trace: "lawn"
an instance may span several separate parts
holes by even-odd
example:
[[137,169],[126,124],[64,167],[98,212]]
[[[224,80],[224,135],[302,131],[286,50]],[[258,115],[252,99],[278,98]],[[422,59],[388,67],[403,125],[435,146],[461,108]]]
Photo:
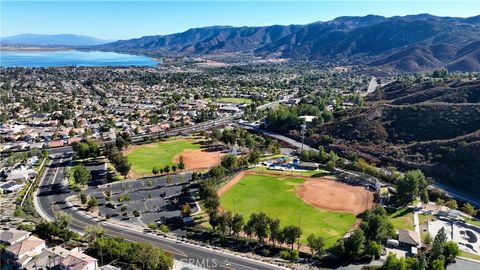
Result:
[[414,230],[413,211],[412,209],[408,208],[402,208],[397,210],[392,213],[389,213],[390,220],[393,225],[394,225],[395,229],[399,229]]
[[327,247],[333,245],[335,241],[344,235],[349,229],[355,221],[355,215],[351,214],[323,211],[315,208],[303,202],[295,193],[295,187],[303,183],[305,179],[289,178],[279,178],[271,176],[251,174],[246,176],[238,183],[225,193],[220,199],[222,207],[227,210],[242,214],[247,221],[251,213],[265,212],[269,217],[281,219],[281,227],[288,225],[299,225],[299,216],[300,218],[300,226],[303,232],[301,240],[304,244],[309,234],[314,233],[325,238]]
[[165,141],[153,144],[142,145],[126,155],[132,165],[132,169],[135,174],[150,174],[154,166],[161,168],[167,165],[171,166],[176,164],[174,157],[186,150],[193,150],[200,149],[200,145],[190,140],[180,139],[182,140]]
[[[216,100],[214,101],[221,102],[237,103],[244,104],[251,104],[252,102],[252,100],[247,98],[242,98],[226,97],[222,97],[220,98],[213,99]],[[207,99],[210,100],[212,99]]]
[[294,171],[288,170],[284,171],[270,170],[264,167],[255,167],[249,170],[256,172],[262,172],[272,174],[284,175],[289,176],[293,176],[312,177],[322,177],[329,174],[329,172],[324,170],[308,171]]

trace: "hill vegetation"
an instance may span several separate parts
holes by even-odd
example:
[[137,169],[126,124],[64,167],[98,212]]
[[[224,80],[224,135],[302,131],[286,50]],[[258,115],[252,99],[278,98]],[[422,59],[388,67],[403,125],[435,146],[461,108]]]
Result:
[[135,39],[117,41],[96,47],[100,49],[146,54],[155,56],[170,55],[196,55],[230,53],[247,53],[262,57],[319,60],[339,60],[365,64],[373,66],[380,66],[386,70],[416,71],[429,70],[446,66],[453,71],[480,71],[479,57],[480,51],[480,33],[477,28],[479,23],[478,16],[467,18],[437,17],[427,14],[385,18],[387,17],[370,15],[362,17],[341,17],[325,22],[317,22],[305,25],[278,25],[259,27],[241,27],[219,26],[190,29],[184,32],[167,35],[147,36]]
[[[350,109],[336,109],[333,115],[335,121],[315,121],[308,124],[305,141],[311,146],[316,147],[323,146],[347,157],[355,153],[360,157],[372,163],[386,167],[393,166],[405,169],[421,169],[436,180],[454,185],[472,194],[480,194],[480,182],[478,178],[480,159],[480,80],[462,80],[450,78],[439,79],[431,78],[418,78],[398,80],[382,88],[366,98],[366,104],[362,107],[357,106]],[[298,139],[300,136],[299,125],[284,125],[277,131]],[[296,120],[296,115],[290,115],[290,123]]]

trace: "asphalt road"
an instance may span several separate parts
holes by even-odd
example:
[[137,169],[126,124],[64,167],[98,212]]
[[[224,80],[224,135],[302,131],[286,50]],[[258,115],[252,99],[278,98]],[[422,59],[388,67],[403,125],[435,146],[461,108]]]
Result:
[[210,269],[243,269],[247,270],[258,269],[279,269],[279,267],[261,262],[237,256],[175,240],[149,233],[142,232],[114,224],[96,221],[68,206],[65,202],[65,199],[73,194],[67,191],[63,185],[65,174],[65,166],[69,165],[72,159],[71,155],[66,150],[63,154],[58,154],[48,165],[35,196],[35,203],[40,209],[41,215],[52,220],[57,212],[63,212],[71,216],[71,222],[70,226],[73,230],[81,232],[89,225],[96,225],[103,228],[107,236],[124,238],[129,241],[150,243],[163,249],[173,255],[176,260],[187,262]]

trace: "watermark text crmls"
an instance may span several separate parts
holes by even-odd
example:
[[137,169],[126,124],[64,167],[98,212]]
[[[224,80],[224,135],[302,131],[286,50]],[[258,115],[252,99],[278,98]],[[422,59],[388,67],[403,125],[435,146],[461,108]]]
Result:
[[211,269],[209,268],[214,268],[218,267],[218,264],[217,259],[207,259],[209,258],[201,259],[187,258],[185,259],[184,259],[179,260],[183,263],[188,264],[188,265],[197,267],[206,268]]

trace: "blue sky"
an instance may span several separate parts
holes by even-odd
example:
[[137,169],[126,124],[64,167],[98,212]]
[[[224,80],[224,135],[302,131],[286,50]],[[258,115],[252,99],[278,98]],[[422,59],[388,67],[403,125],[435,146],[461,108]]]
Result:
[[466,17],[480,14],[480,1],[476,0],[458,1],[411,0],[403,1],[387,0],[365,1],[356,0],[352,1],[309,1],[305,2],[271,1],[209,1],[109,1],[26,1],[0,0],[1,23],[0,36],[8,36],[25,33],[50,34],[66,33],[87,35],[105,39],[124,39],[150,35],[167,34],[184,31],[190,28],[215,25],[250,26],[257,26],[277,24],[305,24],[317,21],[327,21],[339,16],[361,16],[369,14],[388,16],[427,13],[443,16],[451,16]]

